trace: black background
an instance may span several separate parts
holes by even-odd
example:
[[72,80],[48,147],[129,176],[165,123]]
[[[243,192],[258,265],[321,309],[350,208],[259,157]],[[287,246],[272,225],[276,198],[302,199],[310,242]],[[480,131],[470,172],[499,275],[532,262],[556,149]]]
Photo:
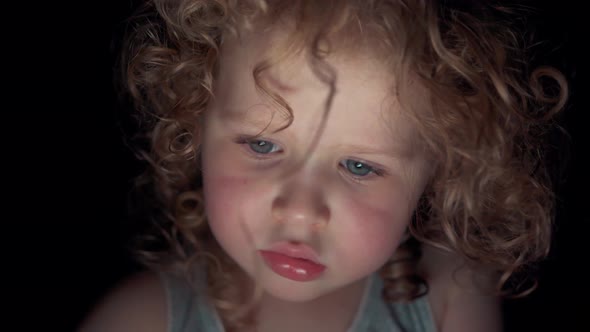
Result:
[[[8,144],[4,162],[14,173],[7,173],[8,212],[5,223],[8,227],[3,236],[10,264],[5,275],[15,279],[17,287],[8,286],[7,292],[15,295],[11,312],[18,313],[19,330],[73,330],[96,301],[119,280],[137,269],[125,249],[132,229],[126,225],[126,194],[139,166],[122,140],[121,123],[128,109],[118,103],[113,85],[113,68],[117,41],[122,31],[122,22],[131,13],[134,4],[128,0],[48,4],[36,8],[34,17],[27,8],[5,12],[14,14],[17,23],[6,29],[4,43],[4,53],[15,60],[4,62],[4,71],[11,74],[6,97],[4,131]],[[540,14],[532,21],[542,35],[549,39],[547,61],[564,71],[570,80],[572,95],[568,108],[561,116],[562,124],[571,135],[572,148],[565,178],[558,187],[559,202],[554,245],[549,258],[540,268],[539,289],[526,299],[507,301],[505,305],[506,331],[590,331],[585,315],[590,294],[587,273],[589,220],[587,208],[588,167],[586,126],[589,103],[585,98],[588,87],[582,61],[588,59],[586,26],[581,5],[576,2],[529,2],[540,9]],[[18,120],[7,120],[15,114]],[[23,25],[32,27],[28,32]]]

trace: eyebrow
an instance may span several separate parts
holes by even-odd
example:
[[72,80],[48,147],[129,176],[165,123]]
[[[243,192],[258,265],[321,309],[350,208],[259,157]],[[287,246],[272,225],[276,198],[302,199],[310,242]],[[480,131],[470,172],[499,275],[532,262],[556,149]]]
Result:
[[418,149],[416,149],[416,144],[410,144],[406,147],[401,147],[397,146],[390,149],[382,149],[370,147],[351,144],[338,144],[333,147],[341,150],[352,151],[357,154],[364,155],[362,154],[381,155],[398,160],[400,159],[407,160],[411,160],[415,159],[418,154]]
[[221,117],[232,125],[235,125],[241,127],[252,127],[252,129],[260,130],[260,132],[273,132],[277,128],[281,127],[283,121],[288,121],[281,116],[280,111],[277,115],[278,110],[273,109],[267,106],[265,106],[270,115],[262,117],[249,114],[252,109],[264,104],[257,104],[248,109],[232,108],[224,108],[221,113]]

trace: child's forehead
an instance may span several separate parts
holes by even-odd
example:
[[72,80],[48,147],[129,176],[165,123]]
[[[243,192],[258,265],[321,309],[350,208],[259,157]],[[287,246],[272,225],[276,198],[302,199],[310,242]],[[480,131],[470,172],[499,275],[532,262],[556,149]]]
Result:
[[[337,58],[341,60],[362,58],[366,62],[375,64],[390,61],[396,51],[389,43],[387,47],[380,41],[358,32],[345,30],[333,32],[329,35],[314,34],[314,31],[300,31],[290,20],[278,22],[268,26],[251,27],[247,28],[243,27],[231,31],[227,31],[223,34],[222,55],[229,53],[238,52],[253,58],[272,58],[276,60],[291,60],[302,54],[308,55],[314,52],[330,58]],[[389,48],[385,53],[384,48]]]
[[[365,45],[361,45],[356,49],[347,49],[331,48],[330,54],[324,54],[321,60],[311,55],[310,46],[303,41],[292,38],[292,31],[287,27],[278,26],[277,29],[256,31],[241,30],[238,35],[229,35],[225,37],[221,50],[220,66],[221,75],[237,75],[258,76],[269,81],[282,92],[289,93],[297,84],[304,81],[306,85],[312,84],[319,88],[326,87],[327,82],[325,78],[326,70],[330,71],[337,68],[333,73],[336,79],[341,82],[354,81],[356,86],[370,85],[377,80],[380,84],[372,84],[373,89],[378,85],[390,92],[394,91],[395,76],[391,67],[380,58]],[[362,70],[362,76],[357,75]]]
[[[315,59],[304,50],[290,48],[290,44],[284,44],[281,38],[289,32],[276,30],[269,33],[249,33],[225,40],[220,61],[220,68],[216,82],[219,87],[218,92],[222,94],[229,92],[244,93],[252,93],[248,86],[255,88],[257,93],[261,92],[261,87],[268,92],[287,98],[304,90],[322,91],[326,98],[332,88],[336,99],[342,98],[342,95],[358,95],[366,98],[355,98],[349,101],[352,103],[370,100],[373,108],[387,108],[396,102],[396,80],[393,71],[369,53],[357,52],[353,53],[339,52],[331,53],[321,60]],[[289,52],[285,53],[282,47],[286,47]]]
[[[258,100],[260,106],[252,107],[254,95],[263,95],[254,82],[257,80],[270,92],[284,98],[292,109],[292,116],[296,118],[309,115],[298,102],[297,96],[312,91],[321,91],[322,104],[328,93],[331,85],[317,76],[323,75],[312,69],[313,63],[303,49],[290,49],[289,29],[266,31],[243,31],[237,36],[228,36],[224,41],[216,85],[216,97],[225,103],[223,110],[224,116],[242,123],[247,123],[266,132],[272,132],[282,128],[289,123],[290,115],[284,108],[261,106],[266,100]],[[363,131],[373,134],[386,131],[386,135],[375,135],[374,143],[385,138],[399,142],[399,148],[405,150],[409,147],[415,151],[416,135],[413,127],[401,111],[401,106],[397,98],[394,71],[379,59],[369,52],[358,51],[350,54],[341,50],[330,54],[323,60],[334,69],[335,93],[327,124],[341,128],[348,126],[353,131],[360,122],[364,124]],[[266,60],[268,65],[255,77],[258,66]],[[338,117],[343,115],[359,121],[338,121]],[[317,123],[322,116],[321,112],[316,112],[312,115]],[[371,114],[373,121],[367,121],[365,114]],[[283,47],[291,53],[284,53]],[[406,87],[404,91],[413,90]]]

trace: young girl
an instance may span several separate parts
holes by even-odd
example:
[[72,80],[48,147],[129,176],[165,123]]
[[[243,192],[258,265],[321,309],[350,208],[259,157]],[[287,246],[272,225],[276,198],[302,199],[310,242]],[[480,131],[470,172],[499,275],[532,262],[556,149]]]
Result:
[[143,155],[152,168],[137,184],[154,192],[154,229],[167,246],[150,242],[142,252],[150,271],[131,279],[109,295],[83,325],[84,331],[501,331],[499,296],[533,289],[520,283],[523,269],[547,254],[551,235],[552,196],[542,157],[543,134],[566,99],[562,75],[548,68],[530,69],[511,10],[487,5],[425,1],[378,1],[356,0],[304,1],[256,0],[244,1],[152,0],[134,28],[125,54],[127,85],[138,109],[146,116],[142,122],[150,144]]

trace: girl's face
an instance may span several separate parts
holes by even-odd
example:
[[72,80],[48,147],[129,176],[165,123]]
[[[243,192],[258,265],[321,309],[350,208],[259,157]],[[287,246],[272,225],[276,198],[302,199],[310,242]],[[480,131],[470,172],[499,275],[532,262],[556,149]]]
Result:
[[202,171],[206,209],[209,223],[216,238],[225,251],[255,280],[271,295],[288,301],[308,301],[355,284],[380,268],[390,257],[402,239],[414,208],[427,180],[427,162],[413,144],[413,132],[392,95],[394,79],[371,57],[331,55],[326,61],[335,69],[335,93],[325,127],[319,128],[330,89],[310,68],[302,55],[294,55],[265,71],[260,78],[270,91],[283,97],[293,111],[293,123],[281,130],[287,122],[286,111],[256,89],[252,72],[256,65],[270,53],[272,45],[272,36],[258,36],[225,41],[215,88],[215,98],[205,117],[202,138]]

